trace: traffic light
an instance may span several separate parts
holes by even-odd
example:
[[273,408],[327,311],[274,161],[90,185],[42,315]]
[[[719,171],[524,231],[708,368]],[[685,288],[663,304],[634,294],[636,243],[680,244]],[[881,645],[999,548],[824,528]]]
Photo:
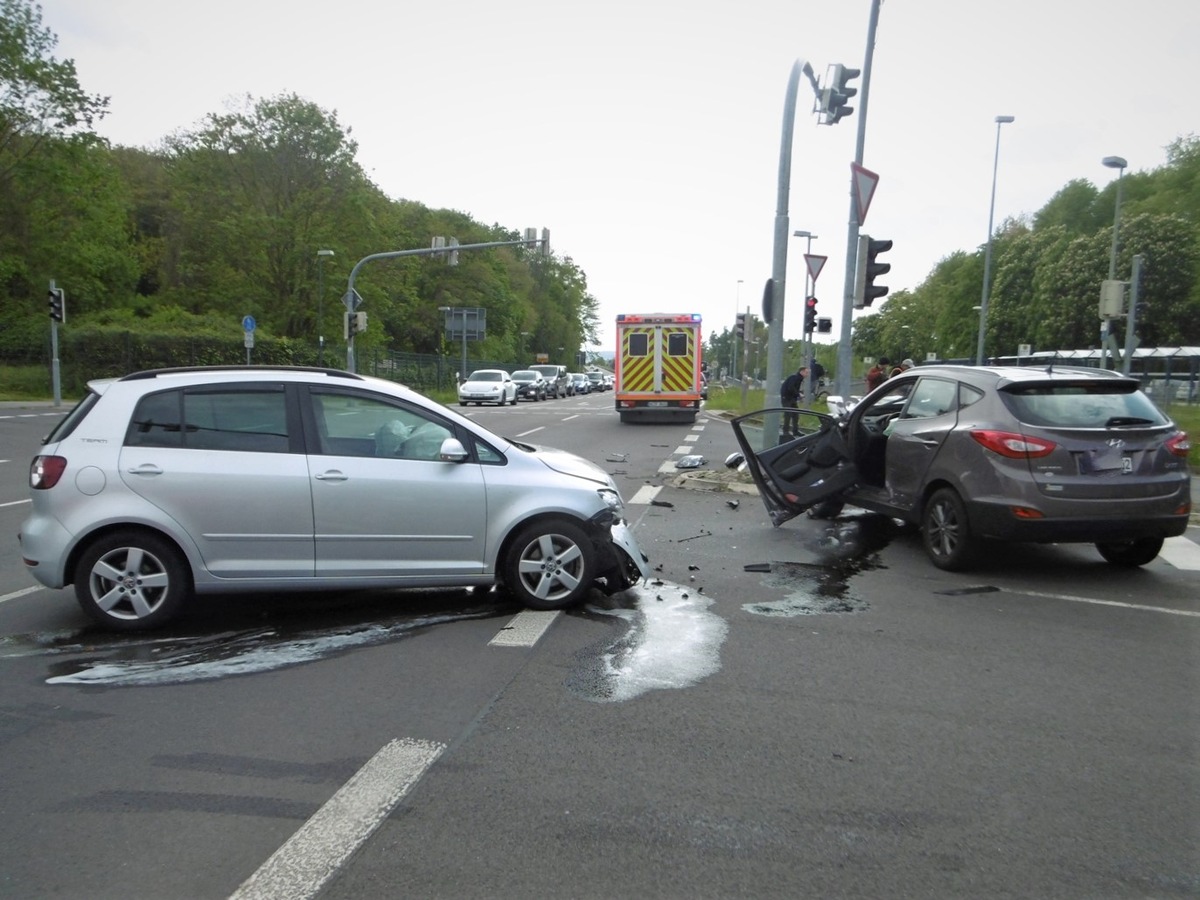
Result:
[[886,286],[874,284],[876,278],[890,271],[890,263],[878,262],[878,256],[892,248],[893,240],[876,240],[867,235],[861,235],[859,239],[854,300],[854,307],[860,309],[871,305],[874,300],[887,295],[890,289]]
[[736,314],[735,336],[743,341],[747,340],[746,333],[747,313],[741,312]]
[[809,334],[816,330],[817,324],[817,308],[818,302],[816,297],[809,297],[806,299],[804,321],[804,333]]
[[347,341],[355,335],[366,331],[367,327],[367,313],[362,311],[356,312],[351,312],[347,311],[344,315],[344,337]]
[[50,288],[48,295],[49,315],[52,320],[60,323],[65,322],[65,293],[63,289],[59,288]]
[[821,92],[819,110],[820,115],[819,123],[829,125],[836,124],[843,118],[853,113],[854,108],[847,105],[848,101],[857,94],[857,88],[847,86],[848,82],[862,74],[859,69],[849,68],[840,64],[832,64],[827,73],[827,85]]
[[817,331],[820,333],[831,333],[832,329],[832,319],[822,317],[817,320]]

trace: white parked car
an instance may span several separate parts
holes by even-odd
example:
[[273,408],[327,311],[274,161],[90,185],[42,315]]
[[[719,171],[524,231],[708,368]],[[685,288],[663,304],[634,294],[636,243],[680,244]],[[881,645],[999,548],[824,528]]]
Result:
[[459,405],[494,403],[501,406],[506,404],[515,405],[517,397],[517,386],[507,371],[495,369],[480,369],[472,372],[458,388]]

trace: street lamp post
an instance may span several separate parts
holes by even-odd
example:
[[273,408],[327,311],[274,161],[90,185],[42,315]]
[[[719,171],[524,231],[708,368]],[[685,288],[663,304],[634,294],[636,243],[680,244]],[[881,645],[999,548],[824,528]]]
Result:
[[[1117,259],[1120,213],[1122,195],[1123,171],[1127,164],[1126,159],[1118,156],[1107,156],[1102,159],[1102,164],[1107,167],[1118,169],[1118,177],[1114,215],[1114,219],[1108,276],[1109,281],[1115,280]],[[1107,369],[1107,349],[1110,325],[1110,320],[1105,318],[1101,320],[1100,339],[1101,344],[1100,353],[1100,368]]]
[[1015,117],[1008,115],[995,116],[996,136],[991,197],[989,212],[987,239],[985,254],[985,265],[981,297],[976,359],[977,365],[983,365],[985,361],[985,341],[986,323],[989,295],[992,257],[994,213],[1001,125],[1014,122]]
[[319,281],[317,327],[319,338],[319,365],[324,366],[324,357],[323,310],[323,274],[324,260],[335,255],[332,249],[318,249],[317,254]]
[[1116,156],[1109,156],[1102,159],[1102,164],[1107,167],[1119,169],[1115,206],[1113,231],[1108,277],[1111,281],[1115,278],[1118,244],[1118,238],[1122,193],[1123,171],[1128,164],[1124,158]]
[[738,279],[736,283],[737,285],[735,303],[735,328],[731,330],[730,365],[730,377],[736,380],[737,346],[738,340],[736,332],[736,320],[737,315],[740,311],[740,289],[744,279]]

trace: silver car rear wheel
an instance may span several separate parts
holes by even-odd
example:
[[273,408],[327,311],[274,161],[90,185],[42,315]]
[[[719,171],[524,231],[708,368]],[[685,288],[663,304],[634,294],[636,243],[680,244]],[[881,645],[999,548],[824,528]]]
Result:
[[510,550],[504,565],[504,586],[522,604],[534,609],[545,610],[561,609],[579,600],[590,587],[594,579],[595,564],[591,540],[581,527],[563,518],[535,523],[523,529],[510,544]]
[[160,537],[147,532],[123,531],[102,537],[85,551],[76,567],[74,581],[77,600],[87,615],[107,628],[124,631],[145,630],[161,626],[177,614],[190,590],[190,579],[186,562],[175,547]]

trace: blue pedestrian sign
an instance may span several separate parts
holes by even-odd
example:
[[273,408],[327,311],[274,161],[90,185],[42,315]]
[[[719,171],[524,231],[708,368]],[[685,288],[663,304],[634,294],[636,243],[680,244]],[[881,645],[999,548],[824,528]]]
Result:
[[247,315],[242,319],[242,325],[245,332],[252,333],[255,331],[256,325],[255,319],[251,316]]

